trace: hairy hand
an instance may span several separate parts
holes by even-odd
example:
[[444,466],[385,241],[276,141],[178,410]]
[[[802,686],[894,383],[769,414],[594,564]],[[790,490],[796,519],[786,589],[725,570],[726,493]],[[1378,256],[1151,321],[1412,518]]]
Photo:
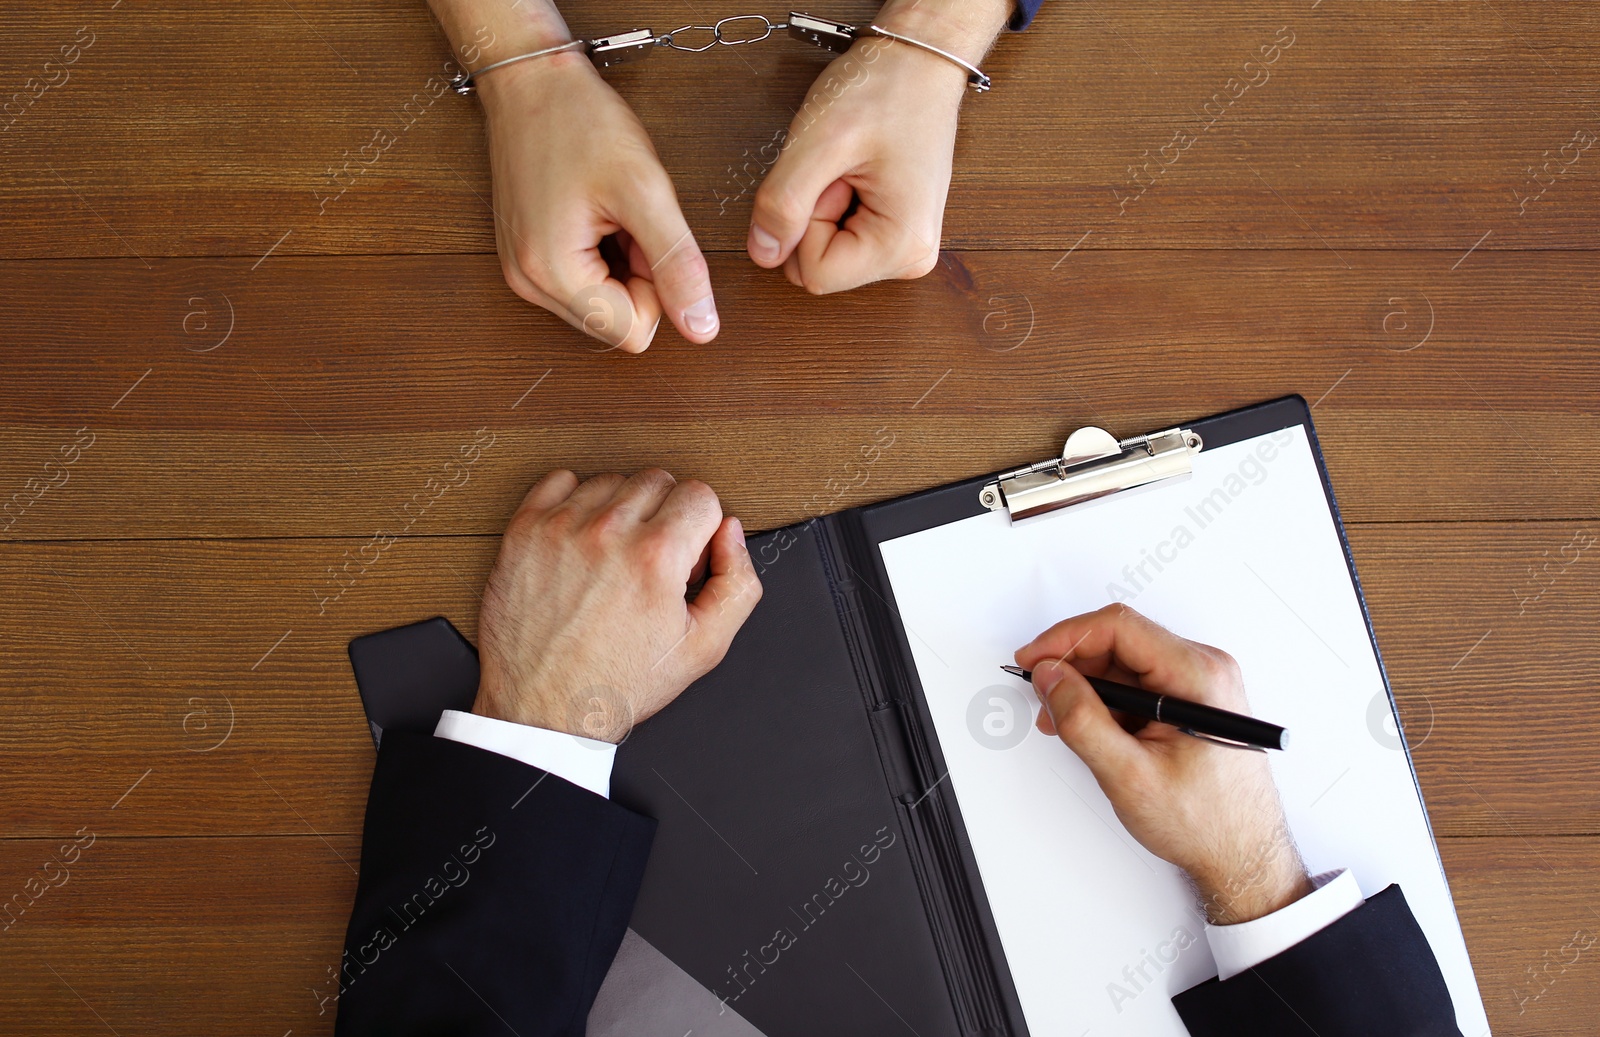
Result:
[[531,489],[510,522],[484,593],[480,615],[481,677],[474,713],[616,743],[717,664],[762,594],[737,518],[723,518],[717,496],[700,481],[679,482],[656,468],[631,476],[601,475],[580,484],[571,471],[553,471]]
[[1213,924],[1231,924],[1261,917],[1311,892],[1310,883],[1286,822],[1265,754],[1220,746],[1183,734],[1168,724],[1115,718],[1083,677],[1097,676],[1237,712],[1249,711],[1239,667],[1224,651],[1178,637],[1123,604],[1059,622],[1016,653],[1017,664],[1030,669],[1044,706],[1037,722],[1043,732],[1056,734],[1088,765],[1129,833],[1154,854],[1187,871]]

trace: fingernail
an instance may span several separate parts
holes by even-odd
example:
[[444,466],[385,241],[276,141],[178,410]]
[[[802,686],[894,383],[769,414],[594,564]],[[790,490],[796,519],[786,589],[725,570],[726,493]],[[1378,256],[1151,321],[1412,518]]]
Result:
[[1034,667],[1032,671],[1032,679],[1035,687],[1041,695],[1048,695],[1064,676],[1063,668],[1056,662],[1047,660]]
[[705,335],[715,332],[720,324],[713,296],[707,295],[683,310],[684,323],[691,332],[698,335]]
[[742,543],[744,539],[744,532],[742,522],[736,517],[731,517],[729,521],[732,535]]
[[749,243],[750,250],[753,257],[761,261],[770,262],[774,261],[778,258],[780,243],[776,237],[762,228],[759,224],[752,224]]

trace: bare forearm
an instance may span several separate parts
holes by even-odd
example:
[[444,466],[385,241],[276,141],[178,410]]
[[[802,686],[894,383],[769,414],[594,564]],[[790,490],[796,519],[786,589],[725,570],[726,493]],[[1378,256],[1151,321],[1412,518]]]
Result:
[[1009,19],[1012,9],[1011,0],[887,0],[874,22],[889,30],[949,51],[975,64],[982,60]]
[[560,44],[571,39],[569,30],[559,11],[550,0],[519,0],[515,4],[502,0],[429,0],[431,7],[454,51],[470,70],[504,58]]

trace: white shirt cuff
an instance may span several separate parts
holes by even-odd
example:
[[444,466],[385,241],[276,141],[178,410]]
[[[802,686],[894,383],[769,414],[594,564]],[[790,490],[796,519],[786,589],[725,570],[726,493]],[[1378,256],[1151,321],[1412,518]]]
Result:
[[608,799],[616,744],[453,710],[442,712],[435,735],[506,756],[547,772]]
[[1221,980],[1227,980],[1297,945],[1362,905],[1365,901],[1353,874],[1347,868],[1312,877],[1313,892],[1282,909],[1257,919],[1233,925],[1220,926],[1206,925],[1205,932]]

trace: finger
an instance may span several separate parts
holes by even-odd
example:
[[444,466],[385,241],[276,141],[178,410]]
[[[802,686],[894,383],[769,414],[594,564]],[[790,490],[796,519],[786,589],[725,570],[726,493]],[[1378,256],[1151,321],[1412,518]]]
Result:
[[643,270],[636,261],[629,288],[645,294],[647,287],[660,309],[686,339],[700,344],[714,339],[720,327],[708,266],[683,216],[674,190],[664,171],[657,166],[641,175],[612,203],[615,219],[630,235],[643,261]]
[[709,574],[709,561],[712,543],[708,541],[690,570],[687,586],[691,593],[699,589]]
[[676,480],[670,473],[658,468],[643,470],[626,479],[617,489],[604,507],[641,522],[648,520],[653,517],[676,484]]
[[506,246],[502,248],[502,264],[509,286],[521,297],[554,313],[608,348],[637,353],[648,347],[660,318],[660,304],[648,283],[631,277],[626,285],[613,276],[599,248],[601,240],[618,228],[603,217],[587,211],[555,228],[548,238],[535,243],[508,226]]
[[[757,265],[769,269],[783,265],[807,231],[820,198],[827,189],[845,175],[856,160],[852,153],[825,139],[826,134],[797,129],[792,125],[788,142],[777,162],[767,174],[753,201],[752,223],[747,239],[747,251]],[[834,217],[836,221],[843,211],[842,207]]]
[[568,497],[566,503],[581,511],[587,512],[596,510],[608,503],[625,481],[622,475],[614,473],[603,473],[581,483]]
[[566,319],[575,327],[604,344],[606,349],[635,354],[645,351],[653,340],[661,319],[661,304],[650,281],[632,276],[624,283],[608,275],[604,279],[581,288],[571,297]]
[[[827,294],[851,289],[882,279],[920,277],[932,270],[938,258],[942,202],[930,211],[936,214],[931,226],[922,214],[929,210],[926,204],[892,203],[884,194],[861,186],[857,191],[861,204],[840,229],[835,223],[844,210],[835,204],[824,210],[819,203],[818,218],[813,219],[795,252],[805,289],[814,294]],[[819,218],[838,208],[831,221]],[[838,187],[838,182],[825,193],[825,198]],[[836,195],[828,200],[836,203]]]
[[673,543],[683,546],[683,567],[685,572],[690,570],[723,521],[720,502],[714,491],[702,481],[689,479],[675,485],[667,495],[650,521],[650,525],[667,535]]
[[761,596],[762,588],[746,546],[742,526],[737,518],[730,517],[721,523],[712,538],[709,560],[709,578],[689,606],[691,626],[687,639],[693,656],[707,671],[722,660],[735,634],[748,618]]
[[1091,676],[1099,676],[1108,680],[1136,687],[1142,686],[1141,677],[1112,660],[1108,664],[1102,672],[1095,674],[1081,667],[1077,667],[1081,673]]
[[557,469],[544,476],[528,490],[518,510],[540,512],[546,511],[565,501],[578,486],[578,479],[574,473],[565,469]]
[[800,241],[785,262],[784,268],[787,278],[798,287],[811,290],[809,274],[814,275],[828,246],[843,232],[838,223],[856,196],[854,190],[847,181],[840,179],[827,186],[819,196]]
[[1143,757],[1137,740],[1122,728],[1084,678],[1070,666],[1047,660],[1033,671],[1033,678],[1054,731],[1089,767],[1103,787],[1113,787],[1124,783],[1130,768],[1140,765]]
[[1134,686],[1142,686],[1142,677],[1124,666],[1110,653],[1093,656],[1085,656],[1080,649],[1071,660],[1071,665],[1085,676],[1100,677],[1113,681]]
[[656,286],[651,279],[650,263],[641,246],[626,230],[618,232],[619,242],[623,248],[631,275],[628,279],[628,291],[636,312],[647,312],[654,315],[648,333],[639,338],[641,351],[649,345],[658,330],[664,311]]
[[1072,663],[1075,668],[1082,659],[1085,670],[1105,672],[1112,662],[1144,686],[1170,692],[1204,697],[1210,693],[1216,672],[1216,662],[1198,648],[1125,605],[1117,604],[1054,625],[1016,653],[1017,664],[1033,670],[1046,659]]
[[[1130,734],[1136,735],[1154,722],[1113,711],[1112,716],[1122,728]],[[1057,730],[1050,716],[1048,707],[1042,705],[1035,720],[1035,725],[1041,733],[1053,737],[1057,735]],[[1174,729],[1167,727],[1169,731]]]
[[527,301],[550,311],[565,320],[569,319],[565,306],[534,285],[509,247],[503,244],[499,248],[501,256],[503,274],[508,285],[515,294]]

